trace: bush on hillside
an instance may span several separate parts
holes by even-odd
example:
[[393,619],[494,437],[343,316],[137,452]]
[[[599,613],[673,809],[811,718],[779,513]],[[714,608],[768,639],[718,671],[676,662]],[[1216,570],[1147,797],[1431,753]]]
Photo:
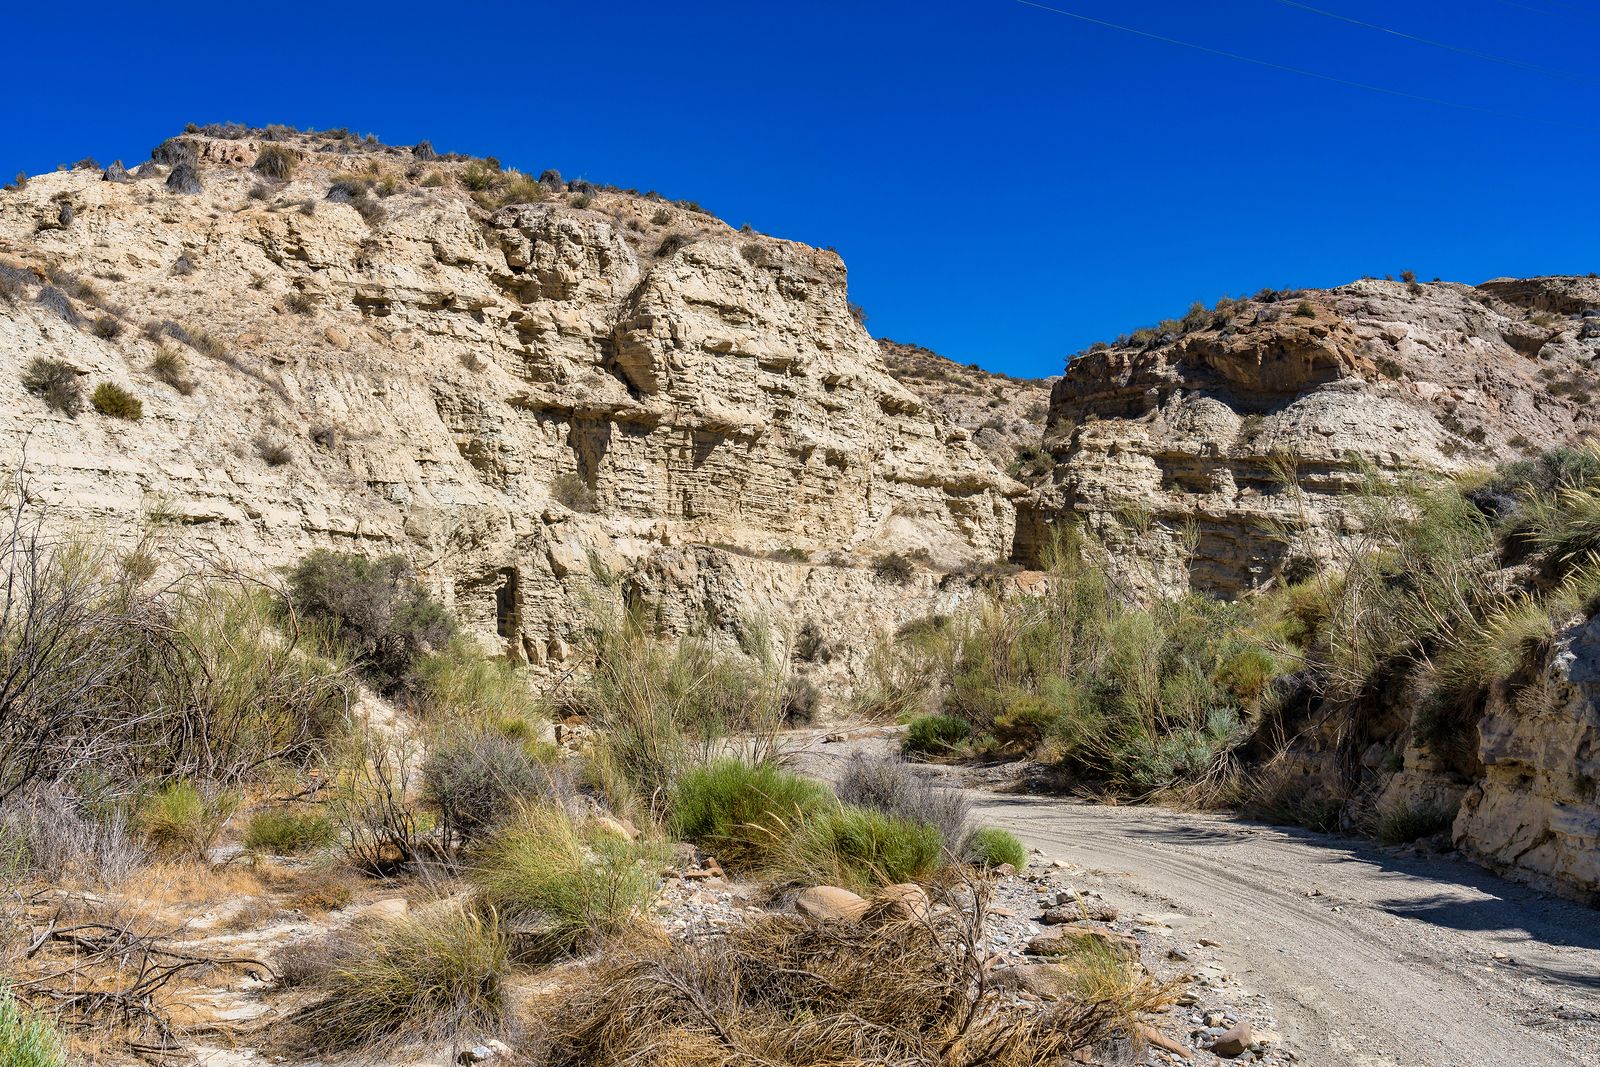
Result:
[[143,402],[128,390],[113,383],[103,382],[95,388],[90,399],[91,404],[98,413],[115,418],[130,421],[136,421],[143,417]]
[[253,169],[264,176],[279,181],[286,181],[292,178],[300,157],[298,152],[282,144],[268,143],[262,146],[253,165]]
[[414,686],[417,663],[427,653],[445,647],[458,629],[449,614],[416,580],[408,563],[398,555],[375,558],[318,548],[304,557],[289,574],[290,600],[295,611],[309,618],[323,620],[334,626],[337,640],[348,647],[370,682],[388,695],[403,692]]
[[74,367],[62,361],[43,357],[36,357],[29,363],[22,376],[22,384],[27,391],[43,399],[49,408],[71,417],[76,416],[82,409],[83,399],[78,373]]
[[238,799],[235,794],[209,786],[204,788],[191,781],[181,780],[163,786],[142,800],[136,810],[136,821],[151,847],[160,854],[176,857],[201,857],[209,849],[236,808]]
[[537,759],[528,742],[497,731],[468,725],[449,728],[431,743],[421,769],[424,798],[441,812],[447,842],[452,836],[468,841],[511,815],[519,802],[536,798],[565,800],[571,791],[560,772]]

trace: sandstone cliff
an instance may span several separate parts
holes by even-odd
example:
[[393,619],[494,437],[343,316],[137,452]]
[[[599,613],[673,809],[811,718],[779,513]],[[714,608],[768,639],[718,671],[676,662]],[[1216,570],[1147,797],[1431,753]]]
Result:
[[[567,656],[592,594],[630,598],[671,625],[734,628],[763,613],[790,627],[809,614],[832,628],[863,629],[929,610],[933,598],[961,595],[943,574],[924,571],[893,591],[874,583],[869,564],[879,552],[920,550],[947,569],[1008,555],[1016,485],[956,428],[886,372],[876,345],[849,313],[844,263],[833,253],[730,228],[697,208],[627,191],[502,173],[495,164],[329,135],[181,136],[132,174],[85,168],[41,175],[0,194],[0,255],[12,297],[0,303],[0,440],[9,470],[26,460],[26,490],[60,520],[125,539],[151,527],[188,549],[253,569],[288,563],[316,544],[405,554],[487,643],[537,664]],[[143,402],[138,421],[55,410],[20,380],[39,358],[66,362],[86,388],[119,384]]]
[[1581,438],[1600,429],[1600,410],[1593,402],[1600,375],[1600,279],[1546,278],[1470,285],[1363,280],[1332,290],[1260,294],[1078,355],[1054,388],[1045,440],[1056,467],[1022,525],[1019,548],[1025,555],[1050,525],[1073,515],[1095,531],[1145,588],[1197,588],[1229,596],[1271,580],[1286,569],[1327,557],[1337,543],[1359,531],[1347,500],[1370,476],[1443,475]]

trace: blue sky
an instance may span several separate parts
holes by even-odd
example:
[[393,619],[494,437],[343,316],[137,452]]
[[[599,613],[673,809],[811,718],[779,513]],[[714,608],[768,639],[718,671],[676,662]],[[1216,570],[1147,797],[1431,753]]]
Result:
[[1284,0],[1051,0],[1048,6],[1170,38],[1452,105],[1355,88],[1134,35],[1009,0],[710,2],[431,3],[102,4],[93,0],[68,7],[17,4],[0,48],[11,89],[0,123],[0,174],[43,171],[85,155],[134,162],[189,120],[351,127],[399,144],[429,137],[439,149],[498,155],[505,163],[694,198],[729,221],[841,251],[873,334],[922,343],[959,360],[1019,374],[1055,374],[1071,351],[1219,297],[1269,286],[1319,286],[1404,270],[1473,283],[1492,276],[1600,271],[1600,5],[1563,0],[1315,0],[1314,8],[1496,57],[1497,63],[1339,20]]

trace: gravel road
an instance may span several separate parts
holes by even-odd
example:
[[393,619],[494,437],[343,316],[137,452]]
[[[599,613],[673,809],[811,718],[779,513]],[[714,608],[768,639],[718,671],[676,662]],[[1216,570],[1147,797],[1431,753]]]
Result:
[[[980,820],[1006,827],[1046,856],[1084,868],[1085,883],[1115,904],[1165,921],[1180,941],[1216,941],[1215,955],[1247,987],[1271,999],[1288,1046],[1312,1067],[1590,1067],[1600,1066],[1600,913],[1502,879],[1456,856],[1387,849],[1367,841],[1268,826],[1232,817],[1144,806],[1106,806],[1069,799],[976,792],[973,797]],[[801,765],[826,778],[851,749],[881,747],[870,743],[810,745]]]

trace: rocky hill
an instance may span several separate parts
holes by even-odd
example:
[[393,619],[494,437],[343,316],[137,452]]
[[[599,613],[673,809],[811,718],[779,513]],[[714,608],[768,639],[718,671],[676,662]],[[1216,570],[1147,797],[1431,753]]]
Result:
[[1328,556],[1336,545],[1359,532],[1359,518],[1348,504],[1372,476],[1445,475],[1583,438],[1599,430],[1600,279],[1556,277],[1468,285],[1364,280],[1330,290],[1264,294],[1189,315],[1077,355],[1053,388],[1045,444],[1056,464],[1034,508],[1027,509],[1019,548],[1025,555],[1050,525],[1075,516],[1092,528],[1145,588],[1196,588],[1230,596]]
[[888,592],[871,567],[881,553],[903,552],[950,570],[1008,555],[1019,486],[924,398],[896,381],[849,308],[845,267],[836,254],[731,228],[694,205],[545,175],[537,181],[488,161],[382,145],[345,134],[207,128],[167,140],[135,171],[84,163],[0,191],[0,390],[0,442],[31,497],[62,521],[125,539],[152,529],[198,553],[253,568],[287,563],[317,544],[404,554],[486,642],[537,665],[566,657],[589,595],[610,590],[675,631],[705,625],[733,632],[760,615],[860,627],[927,611],[933,597],[954,597],[944,573],[922,569]]
[[880,338],[878,342],[888,372],[952,423],[969,431],[975,443],[1000,467],[1027,481],[1048,469],[1041,452],[1042,431],[1049,408],[1050,391],[1055,378],[1027,379],[984,370],[976,364],[960,364],[921,346]]

